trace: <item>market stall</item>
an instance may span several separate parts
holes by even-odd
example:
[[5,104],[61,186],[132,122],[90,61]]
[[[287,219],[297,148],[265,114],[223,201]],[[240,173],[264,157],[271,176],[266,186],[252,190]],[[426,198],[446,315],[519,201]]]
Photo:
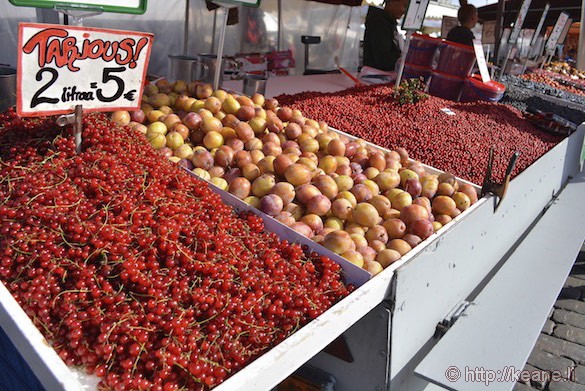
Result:
[[[19,89],[18,108],[0,114],[2,250],[0,297],[0,325],[45,388],[70,390],[125,387],[131,389],[176,388],[231,390],[272,390],[296,372],[306,383],[335,384],[335,390],[377,389],[422,390],[438,386],[448,389],[511,389],[516,378],[481,383],[464,376],[467,366],[498,370],[508,367],[522,368],[585,236],[585,188],[582,171],[585,126],[572,110],[582,102],[556,98],[566,112],[564,132],[537,128],[519,108],[530,104],[514,98],[514,106],[482,99],[462,103],[428,95],[415,85],[367,84],[353,75],[339,74],[269,78],[265,94],[241,95],[242,81],[224,82],[224,91],[214,91],[208,83],[159,79],[141,86],[150,34],[135,35],[134,73],[106,66],[102,83],[94,81],[100,102],[82,102],[86,110],[113,111],[110,122],[105,115],[60,108],[79,97],[71,87],[64,88],[59,102],[37,99],[55,96],[49,85]],[[38,70],[37,52],[29,47],[27,68]],[[38,112],[60,114],[64,132],[55,126],[55,117],[36,118]],[[122,86],[144,96],[138,104]],[[82,38],[83,28],[70,28],[66,33]],[[120,32],[90,30],[110,38]],[[27,25],[29,37],[43,26]],[[114,95],[105,84],[119,86]],[[82,60],[74,63],[85,71]]]
[[[553,26],[561,14],[567,14],[572,22],[579,22],[583,14],[583,2],[579,0],[567,0],[552,2],[551,1],[549,7],[545,6],[550,2],[537,0],[539,1],[532,1],[523,21],[524,29],[535,31],[536,30],[544,11],[547,11],[545,15],[544,26]],[[478,8],[478,14],[480,18],[485,21],[496,21],[498,26],[496,33],[497,40],[496,45],[496,52],[500,44],[505,44],[501,40],[504,38],[503,31],[513,25],[520,9],[524,2],[520,0],[508,2],[500,1],[496,4],[488,5]],[[584,42],[582,37],[576,44],[577,53],[583,53]],[[585,57],[581,56],[579,59],[579,68],[582,69],[585,65]],[[580,35],[584,35],[582,28],[580,26]]]

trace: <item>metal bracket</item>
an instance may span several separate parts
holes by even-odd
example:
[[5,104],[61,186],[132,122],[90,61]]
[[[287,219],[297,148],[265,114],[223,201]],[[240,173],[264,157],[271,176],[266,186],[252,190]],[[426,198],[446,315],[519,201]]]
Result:
[[465,316],[464,312],[470,305],[474,305],[475,303],[467,301],[463,301],[456,306],[441,322],[437,324],[434,336],[432,337],[435,339],[440,339],[452,326],[461,316]]
[[82,105],[76,105],[74,113],[66,115],[62,115],[57,118],[56,122],[58,126],[63,127],[67,125],[73,125],[76,149],[77,154],[81,152],[82,130],[82,113],[83,115]]
[[93,16],[99,15],[103,13],[103,7],[95,6],[78,5],[74,4],[63,3],[59,4],[55,4],[53,8],[54,11],[62,13],[67,16],[72,18],[72,23],[64,23],[76,26],[81,26],[83,23],[83,19]]
[[490,148],[488,164],[481,192],[482,197],[489,193],[499,198],[496,203],[494,211],[496,211],[504,198],[510,181],[511,174],[514,168],[520,154],[517,150],[511,157],[508,163],[505,176],[503,183],[497,183],[492,180],[492,171],[494,148]]

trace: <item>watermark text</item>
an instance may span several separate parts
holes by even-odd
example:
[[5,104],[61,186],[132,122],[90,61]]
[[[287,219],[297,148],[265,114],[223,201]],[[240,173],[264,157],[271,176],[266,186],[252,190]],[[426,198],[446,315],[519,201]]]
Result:
[[449,366],[445,372],[445,376],[448,381],[453,383],[458,381],[482,383],[488,386],[492,383],[501,382],[521,382],[528,383],[532,381],[541,383],[550,382],[573,382],[575,379],[575,367],[569,367],[564,371],[556,370],[551,371],[537,370],[519,370],[512,366],[507,366],[501,369],[488,369],[481,367],[468,367],[460,368],[456,366]]

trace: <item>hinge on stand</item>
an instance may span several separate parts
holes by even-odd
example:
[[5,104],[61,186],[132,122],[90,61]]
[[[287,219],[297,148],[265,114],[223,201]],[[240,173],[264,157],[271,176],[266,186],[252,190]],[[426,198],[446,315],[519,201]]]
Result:
[[473,302],[463,301],[456,306],[441,322],[437,324],[435,332],[433,338],[440,339],[460,317],[465,315],[464,313],[469,306],[474,304]]

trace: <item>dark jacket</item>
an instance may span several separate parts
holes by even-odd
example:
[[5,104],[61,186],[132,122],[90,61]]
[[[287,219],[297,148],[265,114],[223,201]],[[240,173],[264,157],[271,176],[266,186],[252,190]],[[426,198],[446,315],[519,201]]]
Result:
[[456,26],[450,30],[448,34],[446,40],[470,46],[473,46],[473,41],[475,37],[471,30],[469,28],[461,26]]
[[363,48],[363,64],[369,66],[386,71],[393,71],[396,63],[401,54],[401,50],[397,40],[397,21],[390,16],[382,9],[375,7],[369,7],[365,23],[366,28],[364,37]]

